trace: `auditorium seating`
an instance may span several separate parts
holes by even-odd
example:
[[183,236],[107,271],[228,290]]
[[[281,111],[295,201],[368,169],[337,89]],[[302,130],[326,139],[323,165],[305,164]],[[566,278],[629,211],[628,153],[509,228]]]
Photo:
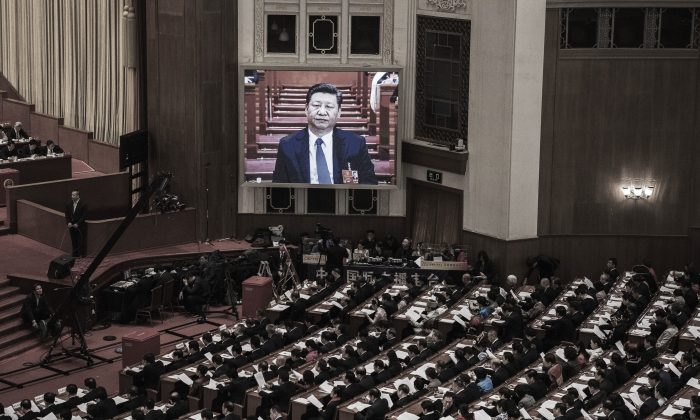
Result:
[[[529,320],[524,331],[527,338],[504,342],[499,337],[509,321],[505,314],[483,312],[485,302],[500,305],[507,300],[527,306],[546,295],[541,287],[523,286],[508,291],[497,286],[474,282],[451,292],[453,287],[436,281],[423,285],[410,279],[404,284],[391,282],[389,276],[382,276],[370,290],[362,291],[363,301],[353,303],[348,297],[361,290],[345,281],[318,286],[308,282],[289,294],[286,305],[272,301],[266,311],[275,322],[267,327],[269,334],[285,334],[297,328],[288,316],[305,317],[313,322],[308,333],[297,337],[284,346],[267,346],[265,341],[251,347],[248,330],[256,325],[246,320],[210,330],[211,344],[199,337],[201,347],[213,350],[197,350],[196,357],[159,376],[159,388],[147,391],[156,401],[156,406],[168,407],[167,400],[172,391],[188,392],[191,375],[200,364],[215,369],[217,355],[229,362],[241,356],[233,346],[240,345],[251,354],[235,371],[235,378],[215,377],[204,381],[201,393],[188,398],[188,416],[207,410],[219,411],[223,399],[232,398],[240,415],[266,418],[265,411],[280,402],[268,397],[283,395],[282,411],[292,420],[312,418],[323,413],[334,387],[350,387],[360,377],[377,375],[376,367],[403,359],[401,369],[383,372],[381,381],[372,385],[388,403],[387,419],[412,419],[435,414],[456,416],[457,406],[442,406],[446,392],[478,418],[492,417],[516,404],[520,418],[554,418],[559,411],[572,412],[585,407],[586,414],[604,416],[601,399],[592,398],[592,379],[603,379],[617,374],[618,361],[629,374],[624,382],[612,382],[607,394],[638,410],[640,385],[654,386],[654,372],[665,371],[664,375],[691,375],[688,385],[675,381],[666,401],[654,413],[653,418],[667,418],[695,404],[687,401],[700,390],[700,372],[681,362],[684,353],[667,352],[657,355],[649,368],[639,338],[650,335],[649,324],[656,309],[679,295],[678,279],[667,277],[645,307],[636,308],[637,316],[626,325],[622,341],[616,341],[615,324],[609,325],[609,318],[618,318],[623,310],[632,309],[629,290],[639,287],[641,281],[630,271],[608,284],[580,278],[552,292],[550,305]],[[606,288],[610,291],[576,323],[580,337],[595,337],[608,349],[599,351],[565,342],[540,350],[541,339],[559,315],[555,308],[566,305],[574,315],[579,308],[576,296],[590,296],[593,290]],[[372,313],[371,300],[380,300],[385,294],[407,302],[378,327],[367,325],[366,316]],[[342,397],[333,419],[352,420],[367,407],[369,388],[362,388],[362,392]],[[696,331],[691,329],[699,312],[694,311],[671,342],[671,349],[681,345],[694,352]],[[112,399],[121,407],[128,407],[130,381],[144,364],[140,362],[121,373],[120,394]],[[398,331],[396,341],[379,342],[379,352],[361,360],[355,357],[355,351],[365,352],[367,338],[383,336],[389,328]],[[291,366],[290,377],[294,384],[292,394],[278,394],[278,374],[284,365]],[[465,400],[460,392],[468,387],[470,374],[484,388],[478,396]],[[306,359],[301,354],[308,340],[318,340],[322,349],[318,358]],[[548,388],[531,395],[530,371],[552,383]],[[311,371],[315,376],[327,371],[317,369],[320,363],[331,368],[321,382],[304,386],[304,372]],[[422,323],[443,299],[447,308],[427,322]],[[175,362],[172,351],[157,357],[168,366]],[[407,385],[411,398],[399,400],[398,388]],[[323,339],[327,332],[344,336],[333,342]],[[299,300],[305,302],[302,312],[289,310]],[[339,325],[336,317],[345,313],[345,325]],[[489,375],[488,385],[481,384],[482,375]],[[317,294],[324,298],[310,306]],[[406,330],[406,337],[400,341],[401,330]],[[475,317],[483,317],[482,323],[474,323]],[[267,372],[256,378],[256,372]],[[119,418],[128,418],[125,411]]]

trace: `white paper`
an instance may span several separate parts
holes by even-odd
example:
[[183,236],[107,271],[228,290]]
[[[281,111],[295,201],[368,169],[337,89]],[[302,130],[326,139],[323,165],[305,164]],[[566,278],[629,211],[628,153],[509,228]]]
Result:
[[352,410],[356,412],[360,412],[366,408],[370,407],[370,405],[362,402],[358,401],[348,406],[348,409]]
[[212,379],[210,379],[209,383],[204,386],[204,387],[209,389],[216,390],[217,388],[221,383],[218,382]]
[[466,327],[466,324],[459,316],[455,315],[452,319],[457,322],[464,327]]
[[692,408],[692,404],[690,399],[682,398],[680,398],[675,401],[675,404],[679,406],[688,408]]
[[331,393],[333,389],[333,385],[328,382],[329,381],[324,381],[319,387],[322,391],[328,394],[330,394]]
[[593,327],[593,331],[595,335],[604,340],[606,337],[602,330],[596,325]]
[[184,383],[189,386],[190,386],[193,384],[193,380],[187,375],[184,373],[179,373],[181,374],[177,375],[178,380],[182,381]]
[[257,385],[261,388],[264,387],[264,386],[266,382],[264,378],[264,376],[262,372],[256,372],[253,376],[256,381]]
[[524,419],[532,419],[532,418],[529,414],[524,408],[520,408],[519,411],[521,415]]
[[621,341],[618,340],[615,344],[615,345],[620,352],[621,352],[622,356],[626,356],[626,351],[625,353],[624,347]]
[[546,409],[551,410],[556,406],[557,402],[553,400],[546,400],[546,401],[542,403],[542,407]]
[[662,413],[662,415],[666,416],[671,417],[675,414],[682,414],[686,413],[682,410],[679,410],[675,408],[672,406],[668,406]]
[[381,396],[381,398],[385,399],[387,401],[389,409],[391,409],[393,406],[393,402],[389,394],[382,393]]
[[678,377],[680,378],[681,374],[680,369],[679,371],[673,363],[668,363],[666,366]]
[[249,352],[253,351],[253,349],[250,343],[246,343],[241,346],[241,350],[244,352]]
[[207,352],[204,354],[205,358],[211,362],[213,357],[212,353],[208,352]]
[[696,378],[691,378],[687,381],[687,385],[688,385],[696,389],[700,390],[700,381]]
[[78,404],[77,407],[79,410],[80,411],[84,413],[87,413],[87,403],[81,403],[83,404]]
[[633,392],[631,393],[626,394],[630,399],[634,405],[638,407],[642,405],[644,403],[636,392]]
[[463,306],[459,311],[459,315],[460,315],[466,319],[468,321],[470,321],[472,317],[472,316],[471,312],[467,306]]
[[308,402],[309,402],[315,406],[320,410],[324,409],[323,408],[323,403],[322,403],[312,394],[307,397]]
[[111,399],[118,405],[121,404],[129,400],[120,396],[116,396]]
[[545,419],[550,420],[552,420],[556,417],[550,411],[543,407],[541,407],[537,409],[537,412],[541,414]]
[[397,416],[397,420],[418,420],[419,418],[420,417],[409,412],[405,412]]
[[491,416],[490,416],[483,410],[479,410],[473,413],[474,420],[491,420]]

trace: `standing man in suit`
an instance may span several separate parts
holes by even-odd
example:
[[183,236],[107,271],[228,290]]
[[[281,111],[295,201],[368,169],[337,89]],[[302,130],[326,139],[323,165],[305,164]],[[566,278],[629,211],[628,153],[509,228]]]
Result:
[[65,216],[70,234],[72,246],[72,255],[76,257],[85,256],[85,246],[84,242],[85,234],[85,222],[87,210],[87,206],[82,202],[80,200],[79,190],[73,190],[71,193],[71,201],[65,205]]
[[343,184],[343,170],[357,171],[357,184],[377,184],[374,166],[369,156],[365,139],[358,135],[335,128],[337,120],[340,115],[343,96],[336,86],[326,83],[313,85],[308,91],[306,97],[306,107],[307,127],[282,139],[279,144],[273,178],[273,182],[280,183]]

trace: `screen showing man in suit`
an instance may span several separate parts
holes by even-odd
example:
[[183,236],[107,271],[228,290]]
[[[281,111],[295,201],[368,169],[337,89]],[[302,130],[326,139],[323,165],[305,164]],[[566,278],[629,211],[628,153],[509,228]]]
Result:
[[398,75],[397,71],[375,72],[351,72],[343,71],[313,72],[297,70],[255,70],[257,78],[246,77],[244,81],[244,131],[245,145],[244,182],[254,184],[268,183],[334,185],[396,185],[395,153],[398,106]]

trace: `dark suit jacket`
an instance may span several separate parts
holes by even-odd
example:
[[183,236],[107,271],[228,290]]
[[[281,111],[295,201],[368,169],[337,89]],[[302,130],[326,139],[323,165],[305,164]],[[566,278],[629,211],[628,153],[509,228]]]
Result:
[[156,409],[149,411],[149,413],[144,416],[144,420],[163,420],[166,418],[165,417],[164,413],[160,410],[154,410]]
[[173,420],[189,412],[189,408],[188,401],[184,400],[180,400],[167,410],[164,416],[165,420]]
[[299,390],[299,386],[292,382],[285,382],[278,385],[272,387],[272,398],[275,402],[283,407],[287,407],[292,396],[296,394]]
[[16,144],[14,148],[11,152],[6,146],[0,148],[0,159],[6,160],[11,157],[17,157],[19,156],[18,147]]
[[11,139],[26,139],[30,137],[23,128],[19,130],[19,135],[18,135],[13,126],[8,134],[8,138]]
[[329,401],[325,408],[322,412],[321,415],[321,419],[324,420],[332,420],[336,417],[337,408],[340,404],[342,401],[339,399],[335,400],[333,400]]
[[80,225],[84,223],[86,216],[87,208],[82,199],[78,201],[78,203],[74,212],[73,208],[73,204],[72,200],[67,203],[65,207],[65,218],[67,223],[76,224]]
[[[333,182],[338,185],[343,183],[341,171],[348,168],[349,163],[352,170],[358,170],[359,184],[377,184],[377,179],[374,170],[374,166],[369,156],[365,139],[353,133],[344,131],[336,128],[333,133]],[[273,182],[280,183],[310,183],[309,142],[309,133],[307,127],[282,139],[279,144],[275,168],[273,174]]]
[[636,417],[636,419],[640,420],[644,419],[654,412],[659,406],[658,401],[653,397],[646,399],[642,404],[639,409],[639,413]]
[[388,403],[384,398],[378,398],[375,402],[362,413],[357,413],[355,417],[358,420],[383,420],[385,415],[389,410]]

